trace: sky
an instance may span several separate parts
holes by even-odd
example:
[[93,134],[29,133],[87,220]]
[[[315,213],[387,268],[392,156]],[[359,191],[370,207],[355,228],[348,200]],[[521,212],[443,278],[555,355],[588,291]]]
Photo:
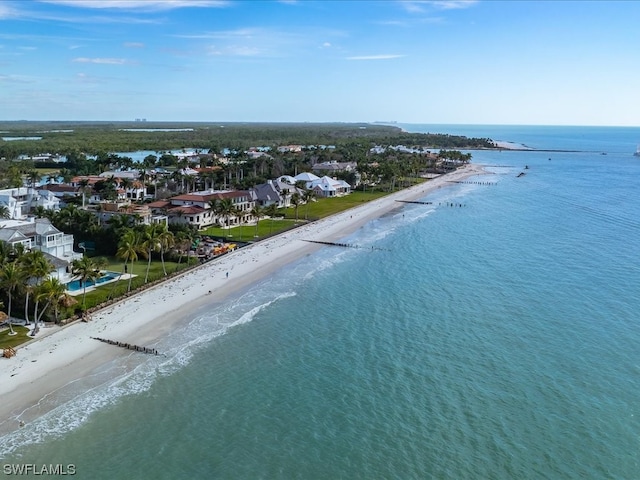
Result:
[[401,123],[640,126],[640,1],[633,1],[361,0],[18,0],[0,0],[0,120],[121,120],[229,122],[350,122],[397,121]]

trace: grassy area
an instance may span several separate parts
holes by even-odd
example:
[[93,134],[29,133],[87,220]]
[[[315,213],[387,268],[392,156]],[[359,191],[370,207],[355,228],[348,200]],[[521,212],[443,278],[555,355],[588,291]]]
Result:
[[[371,191],[363,192],[357,191],[343,197],[321,198],[311,202],[307,205],[300,205],[298,209],[298,218],[301,219],[317,220],[343,211],[384,196],[388,195],[388,192]],[[295,208],[291,207],[285,210],[286,214],[286,218],[295,219]]]
[[7,328],[5,331],[0,332],[0,350],[10,347],[15,347],[32,339],[28,335],[29,329],[25,327],[21,326],[13,326],[13,330],[18,334],[11,337],[9,334],[11,330]]
[[[229,238],[230,241],[252,241],[257,240],[255,237],[256,233],[256,229],[255,225],[244,225],[242,226],[234,227],[230,229],[218,227],[210,227],[200,232],[203,235],[209,235],[214,237]],[[264,238],[270,235],[275,234],[288,229],[295,225],[294,221],[290,219],[276,219],[264,218],[259,221],[258,228],[258,239]]]
[[[92,290],[86,293],[86,308],[88,309],[109,299],[117,298],[127,293],[129,279],[124,279],[99,286]],[[147,261],[143,259],[136,262],[132,266],[128,263],[128,273],[135,275],[131,282],[131,291],[144,285],[147,266]],[[149,272],[148,284],[158,279],[165,278],[161,262],[157,260],[152,260]],[[175,261],[165,261],[165,267],[168,275],[174,273],[187,267],[187,258],[185,255],[180,265]],[[123,269],[123,262],[115,258],[107,258],[108,262],[105,270],[121,273]],[[74,298],[78,301],[76,309],[82,308],[83,300],[83,294],[81,293]],[[190,258],[190,265],[196,264],[197,260]]]
[[52,168],[36,167],[35,169],[39,174],[44,175],[50,175],[54,173],[59,173],[60,169],[58,168]]

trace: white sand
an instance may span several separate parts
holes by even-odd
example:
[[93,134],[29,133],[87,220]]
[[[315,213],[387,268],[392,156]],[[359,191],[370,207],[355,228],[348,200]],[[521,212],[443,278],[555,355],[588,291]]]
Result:
[[336,241],[354,231],[368,221],[401,206],[396,200],[416,199],[453,181],[484,172],[478,165],[469,165],[462,169],[338,214],[243,248],[204,265],[95,313],[89,323],[78,322],[64,327],[53,327],[41,330],[42,334],[34,341],[19,349],[17,355],[10,359],[1,359],[0,380],[0,421],[3,430],[18,427],[17,416],[26,409],[36,404],[47,395],[105,363],[121,355],[129,355],[129,351],[99,342],[89,337],[100,337],[144,346],[165,333],[176,322],[191,318],[192,313],[203,304],[219,302],[232,293],[245,288],[321,246],[301,240]]

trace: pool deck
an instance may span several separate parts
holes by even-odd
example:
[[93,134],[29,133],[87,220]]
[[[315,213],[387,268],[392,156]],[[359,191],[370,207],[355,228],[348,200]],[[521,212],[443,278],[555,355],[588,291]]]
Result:
[[[118,274],[118,276],[110,280],[99,283],[98,286],[103,286],[115,282],[122,280],[127,280],[131,277],[136,277],[137,275],[130,274],[126,273],[127,274]],[[72,296],[76,296],[81,295],[85,292],[85,288],[80,288],[76,290],[67,290],[67,294]],[[92,285],[86,287],[86,292],[91,292],[89,291],[95,290],[96,286]]]

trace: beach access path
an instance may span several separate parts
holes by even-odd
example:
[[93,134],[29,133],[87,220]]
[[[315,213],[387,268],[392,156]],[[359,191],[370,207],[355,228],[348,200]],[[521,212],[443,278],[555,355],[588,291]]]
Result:
[[335,242],[355,231],[367,222],[403,205],[396,201],[418,199],[435,190],[474,175],[485,173],[481,166],[470,164],[461,169],[320,220],[297,228],[237,250],[93,313],[89,323],[78,322],[62,327],[53,326],[41,330],[42,334],[33,341],[17,349],[17,355],[10,359],[0,359],[0,434],[18,428],[20,421],[30,421],[33,415],[23,413],[40,403],[44,398],[119,356],[132,355],[131,351],[96,341],[92,336],[139,345],[150,345],[165,335],[179,323],[189,321],[197,310],[208,304],[219,304],[233,293],[241,291],[294,261],[323,246],[308,241]]

